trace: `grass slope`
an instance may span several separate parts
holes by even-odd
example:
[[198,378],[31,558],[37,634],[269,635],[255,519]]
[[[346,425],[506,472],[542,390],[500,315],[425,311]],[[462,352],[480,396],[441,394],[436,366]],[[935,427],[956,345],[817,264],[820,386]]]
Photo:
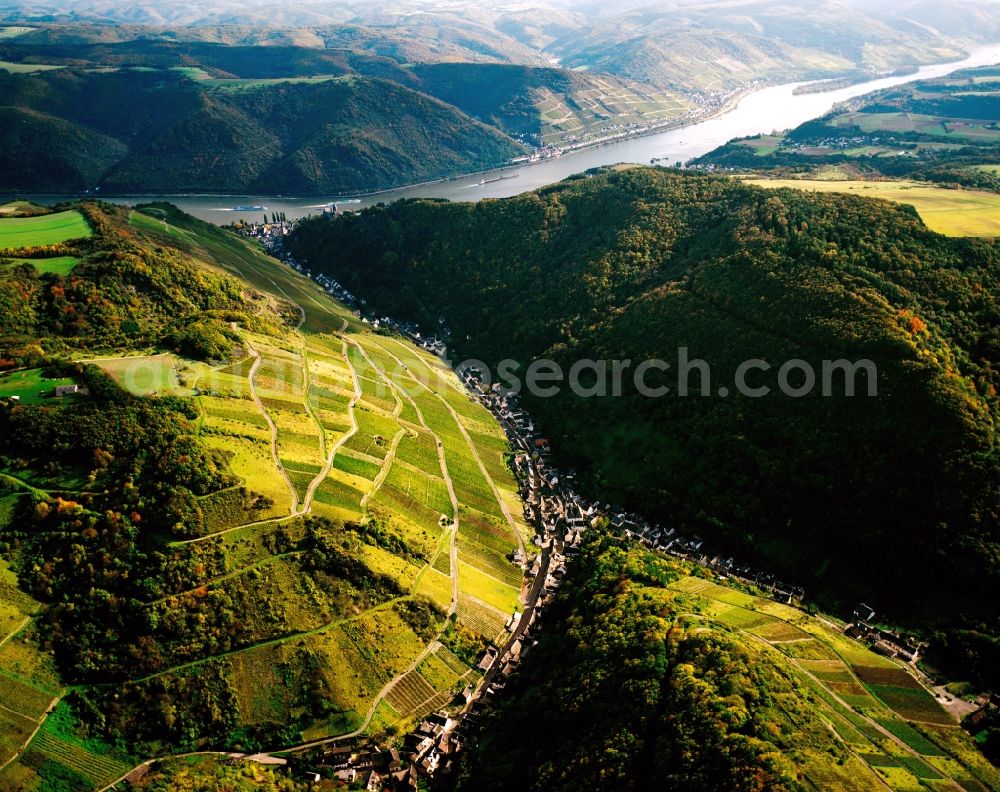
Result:
[[6,218],[0,221],[0,249],[12,249],[48,246],[74,239],[89,238],[93,232],[82,215],[76,211],[70,210],[36,217],[20,218]]

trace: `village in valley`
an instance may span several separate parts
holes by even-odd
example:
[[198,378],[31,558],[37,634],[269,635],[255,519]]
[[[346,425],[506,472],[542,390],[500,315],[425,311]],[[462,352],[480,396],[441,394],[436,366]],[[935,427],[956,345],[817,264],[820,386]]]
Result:
[[[446,708],[427,715],[398,747],[380,747],[365,737],[324,739],[296,754],[291,764],[309,779],[332,778],[356,788],[372,790],[417,790],[420,776],[434,777],[454,772],[456,759],[472,736],[476,723],[491,707],[537,639],[547,606],[553,601],[587,530],[604,522],[618,534],[649,549],[712,571],[717,580],[730,581],[787,605],[801,606],[807,593],[803,587],[710,549],[699,536],[682,536],[673,528],[651,521],[617,506],[587,499],[576,491],[576,472],[556,468],[550,461],[550,443],[516,396],[498,384],[487,385],[486,373],[471,367],[457,371],[469,393],[490,411],[507,434],[526,519],[536,530],[533,552],[514,550],[509,560],[524,570],[523,609],[508,620],[505,643],[489,646],[480,657],[477,669],[483,676],[477,686],[467,686]],[[280,223],[240,226],[237,232],[261,241],[266,249],[345,304],[376,332],[400,334],[427,350],[445,359],[447,330],[442,321],[439,335],[424,335],[414,323],[402,322],[365,310],[366,304],[328,275],[315,273],[284,250],[284,240],[292,225]],[[851,622],[843,626],[844,633],[884,656],[901,659],[915,669],[923,644],[874,625],[876,611],[864,604],[856,605]],[[329,214],[341,213],[334,205]]]

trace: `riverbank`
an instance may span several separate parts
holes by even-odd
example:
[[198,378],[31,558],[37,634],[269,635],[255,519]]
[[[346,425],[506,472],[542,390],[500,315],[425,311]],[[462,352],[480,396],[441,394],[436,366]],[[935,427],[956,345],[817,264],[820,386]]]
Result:
[[[648,164],[654,159],[667,163],[684,162],[703,155],[735,138],[792,128],[827,113],[834,105],[872,91],[922,79],[942,76],[967,67],[1000,63],[1000,43],[980,47],[963,61],[922,67],[912,75],[882,78],[846,88],[819,93],[795,94],[796,88],[809,83],[790,83],[747,90],[731,97],[727,104],[707,117],[669,129],[648,131],[614,142],[592,143],[563,155],[530,163],[509,163],[499,168],[362,194],[287,198],[271,195],[91,195],[115,203],[134,203],[165,200],[176,204],[182,210],[208,222],[224,226],[238,220],[257,222],[260,214],[234,212],[231,207],[237,203],[269,205],[269,211],[283,212],[290,221],[317,213],[320,204],[349,200],[358,201],[357,209],[403,199],[428,198],[467,202],[506,197],[541,188],[592,168],[624,163]],[[58,203],[72,196],[48,195],[25,196],[41,203]],[[490,177],[516,174],[519,178],[494,181]]]

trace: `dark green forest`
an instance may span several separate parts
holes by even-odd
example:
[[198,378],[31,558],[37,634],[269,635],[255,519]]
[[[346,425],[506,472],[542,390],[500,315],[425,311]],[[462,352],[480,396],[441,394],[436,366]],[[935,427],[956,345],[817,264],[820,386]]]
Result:
[[102,72],[70,69],[38,74],[8,74],[0,70],[0,190],[68,192],[97,187],[121,192],[208,191],[231,193],[259,191],[310,194],[380,189],[498,166],[521,152],[519,144],[448,105],[401,84],[374,77],[349,74],[311,83],[265,83],[234,90],[212,90],[181,72],[157,69]]
[[[292,252],[315,270],[327,271],[377,309],[433,329],[443,317],[451,331],[452,361],[474,357],[493,366],[508,357],[523,364],[546,356],[568,367],[579,359],[677,360],[679,347],[711,365],[709,396],[647,398],[636,393],[627,376],[622,397],[525,397],[563,464],[578,468],[590,492],[707,539],[715,549],[751,559],[804,586],[828,607],[845,609],[863,597],[906,624],[923,626],[943,651],[934,660],[981,678],[995,674],[998,642],[990,610],[998,595],[997,532],[1000,480],[995,430],[1000,339],[1000,251],[993,241],[948,239],[929,231],[910,208],[855,197],[765,191],[725,179],[635,167],[582,177],[511,199],[464,205],[422,200],[377,207],[339,220],[318,219],[301,224],[291,241]],[[753,375],[753,385],[776,387],[776,368],[795,357],[820,370],[821,360],[872,360],[877,366],[877,397],[868,397],[864,379],[851,399],[837,374],[826,398],[818,386],[805,397],[718,395],[745,359],[767,360],[772,370]],[[697,372],[690,389],[702,393]]]

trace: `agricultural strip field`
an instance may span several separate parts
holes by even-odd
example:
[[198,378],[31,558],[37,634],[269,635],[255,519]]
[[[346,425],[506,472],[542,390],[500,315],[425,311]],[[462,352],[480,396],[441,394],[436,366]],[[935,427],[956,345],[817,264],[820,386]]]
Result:
[[83,215],[76,211],[65,211],[36,217],[0,219],[0,250],[52,245],[75,239],[88,238],[93,234]]
[[1000,237],[1000,194],[981,191],[942,188],[909,181],[836,181],[793,179],[786,180],[753,178],[744,180],[748,183],[772,189],[789,188],[822,192],[838,192],[888,200],[913,206],[927,226],[938,233],[950,236]]
[[[418,716],[443,705],[475,674],[457,657],[435,646],[449,613],[457,607],[459,621],[489,642],[499,637],[521,593],[522,573],[504,557],[520,544],[520,525],[506,516],[520,509],[504,436],[487,411],[468,396],[458,378],[436,358],[400,339],[377,335],[315,285],[241,239],[206,230],[163,207],[133,212],[133,231],[206,251],[220,266],[270,294],[296,320],[277,335],[243,332],[245,357],[214,368],[177,362],[179,384],[190,388],[200,408],[199,432],[206,443],[226,453],[242,485],[199,499],[207,534],[172,546],[196,552],[203,583],[150,605],[157,618],[198,618],[206,600],[240,612],[239,627],[224,644],[193,652],[186,646],[169,647],[165,669],[132,684],[144,686],[220,674],[236,692],[240,722],[250,725],[297,721],[302,739],[322,738]],[[350,554],[350,582],[341,570],[314,569],[308,516],[348,523],[343,544]],[[268,509],[251,513],[242,510],[241,487],[272,502]],[[419,631],[408,621],[410,609],[426,608],[432,602],[431,625]]]
[[[845,636],[825,619],[813,617],[794,607],[697,577],[683,577],[665,589],[650,589],[650,595],[667,598],[682,609],[689,624],[708,619],[734,631],[748,649],[764,650],[808,692],[807,699],[851,751],[850,761],[856,765],[860,788],[873,788],[881,783],[895,790],[923,790],[935,782],[951,779],[967,789],[993,788],[1000,780],[1000,773],[981,762],[973,779],[969,775],[969,755],[974,752],[968,737],[914,675],[902,664],[876,654],[862,644]],[[813,784],[823,789],[821,764],[807,766],[807,775]]]

